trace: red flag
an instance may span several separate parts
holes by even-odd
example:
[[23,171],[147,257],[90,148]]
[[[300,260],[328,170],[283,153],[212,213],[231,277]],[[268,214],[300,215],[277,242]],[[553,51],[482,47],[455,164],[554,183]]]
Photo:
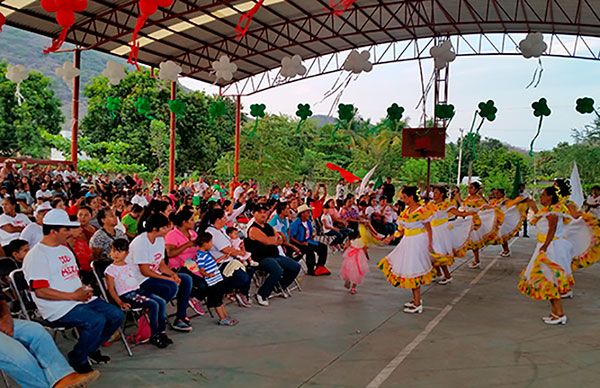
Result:
[[327,162],[326,166],[327,168],[333,171],[337,171],[343,179],[350,183],[354,183],[360,181],[361,179],[355,175],[348,171],[332,163]]

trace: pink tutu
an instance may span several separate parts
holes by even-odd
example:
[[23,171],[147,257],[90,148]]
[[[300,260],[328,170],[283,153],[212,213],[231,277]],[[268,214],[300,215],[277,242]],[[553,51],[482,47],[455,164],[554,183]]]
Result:
[[358,247],[353,244],[345,250],[343,255],[344,259],[340,271],[340,275],[342,279],[357,285],[361,283],[364,277],[369,271],[368,260],[364,250],[362,247]]

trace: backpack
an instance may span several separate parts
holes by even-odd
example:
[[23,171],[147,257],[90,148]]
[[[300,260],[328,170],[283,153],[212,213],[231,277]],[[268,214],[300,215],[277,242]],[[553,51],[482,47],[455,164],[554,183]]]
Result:
[[148,342],[151,336],[151,330],[147,314],[142,314],[139,318],[137,322],[137,330],[135,335],[131,336],[130,342],[132,342],[135,344],[140,344]]

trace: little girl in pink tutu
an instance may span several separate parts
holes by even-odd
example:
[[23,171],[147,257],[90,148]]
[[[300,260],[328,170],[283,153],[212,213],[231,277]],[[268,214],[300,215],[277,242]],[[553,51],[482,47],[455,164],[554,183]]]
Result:
[[364,277],[369,271],[368,260],[369,260],[367,246],[361,237],[359,231],[352,231],[346,244],[344,253],[343,254],[343,262],[341,266],[340,273],[341,278],[345,281],[345,288],[349,289],[351,294],[356,294],[356,288],[362,281]]

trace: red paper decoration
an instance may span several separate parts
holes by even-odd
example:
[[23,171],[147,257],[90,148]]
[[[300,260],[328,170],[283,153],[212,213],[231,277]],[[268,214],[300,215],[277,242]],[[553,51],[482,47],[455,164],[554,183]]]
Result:
[[59,50],[66,38],[69,29],[75,22],[75,12],[83,12],[87,7],[87,0],[41,0],[41,4],[44,10],[51,13],[55,13],[56,22],[63,28],[58,38],[53,39],[52,45],[44,50],[45,54]]
[[235,29],[237,38],[241,40],[246,34],[250,26],[250,24],[254,16],[258,11],[262,7],[264,0],[258,0],[258,2],[254,5],[252,9],[241,15],[239,20]]
[[343,179],[350,183],[355,183],[360,181],[361,179],[355,175],[348,171],[332,163],[329,162],[325,164],[327,168],[333,171],[337,171]]
[[138,63],[139,45],[137,41],[139,31],[142,29],[149,17],[153,15],[158,9],[158,7],[170,7],[173,3],[174,0],[139,0],[139,7],[140,13],[137,19],[132,38],[131,51],[129,56],[128,63],[136,65],[137,70],[140,70]]
[[6,21],[6,20],[5,16],[1,13],[0,14],[0,33],[2,30],[2,28]]
[[333,9],[333,13],[337,16],[340,16],[353,5],[356,1],[357,0],[329,0],[329,6]]

